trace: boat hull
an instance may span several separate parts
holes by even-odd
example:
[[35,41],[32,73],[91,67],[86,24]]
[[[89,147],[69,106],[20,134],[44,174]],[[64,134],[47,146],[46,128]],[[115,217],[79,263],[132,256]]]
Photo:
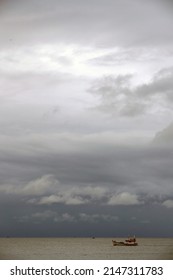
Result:
[[138,246],[138,243],[136,242],[131,243],[125,242],[118,242],[114,240],[112,240],[113,247],[114,246]]

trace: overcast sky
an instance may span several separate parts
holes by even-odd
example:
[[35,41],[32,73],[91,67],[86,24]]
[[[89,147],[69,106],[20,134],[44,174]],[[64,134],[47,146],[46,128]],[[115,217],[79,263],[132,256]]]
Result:
[[139,236],[173,236],[173,55],[173,3],[168,0],[61,0],[9,0],[0,2],[0,222],[0,234],[14,236],[126,236],[133,233]]

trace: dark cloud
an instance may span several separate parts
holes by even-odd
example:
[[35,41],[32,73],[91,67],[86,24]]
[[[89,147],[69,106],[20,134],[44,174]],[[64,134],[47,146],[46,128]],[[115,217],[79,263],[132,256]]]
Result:
[[25,1],[17,0],[13,1],[0,2],[2,8],[0,12],[1,51],[0,56],[1,89],[0,132],[0,214],[1,221],[0,230],[2,235],[33,236],[79,236],[94,235],[111,236],[115,232],[120,235],[125,235],[131,231],[139,235],[170,235],[172,231],[171,219],[173,202],[172,175],[173,160],[172,147],[172,90],[173,84],[172,47],[173,39],[170,29],[172,25],[172,14],[167,1],[124,1],[104,0],[86,1],[76,0],[72,1],[38,0]]
[[[46,138],[41,134],[29,139],[28,136],[19,140],[17,147],[16,145],[17,141],[13,138],[14,144],[1,143],[1,184],[0,189],[2,202],[1,207],[7,207],[5,200],[8,205],[8,211],[2,215],[4,221],[3,226],[8,233],[8,224],[8,223],[17,225],[18,230],[25,235],[25,231],[21,231],[21,227],[29,223],[31,235],[36,234],[36,229],[32,230],[34,225],[38,223],[42,229],[44,224],[51,223],[50,228],[55,231],[56,224],[63,223],[63,230],[70,224],[75,223],[76,227],[80,231],[81,224],[86,220],[93,223],[94,230],[96,230],[98,223],[105,224],[106,219],[110,226],[114,218],[122,225],[120,221],[134,216],[133,207],[140,211],[144,221],[148,219],[149,223],[154,223],[145,209],[148,205],[153,207],[157,205],[161,209],[166,209],[171,210],[172,200],[173,195],[172,188],[172,173],[173,159],[171,149],[159,148],[153,144],[151,146],[143,145],[137,147],[133,146],[116,144],[114,140],[107,142],[101,138],[101,134],[87,136],[73,135],[69,133],[67,136],[59,134],[46,136]],[[139,215],[136,222],[136,227],[141,228],[141,220]],[[20,211],[24,206],[25,210],[21,213]],[[154,220],[157,214],[153,214]],[[18,234],[15,230],[12,234]],[[37,233],[39,236],[40,232],[38,229]],[[45,235],[50,233],[46,231]],[[12,233],[12,229],[9,230]]]

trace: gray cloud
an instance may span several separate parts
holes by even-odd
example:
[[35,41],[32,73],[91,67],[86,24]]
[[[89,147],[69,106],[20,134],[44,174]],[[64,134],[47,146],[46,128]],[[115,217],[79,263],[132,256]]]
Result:
[[163,202],[162,205],[168,208],[173,208],[173,200],[167,200]]
[[35,180],[33,180],[25,184],[26,185],[22,184],[22,186],[8,185],[1,186],[0,192],[1,191],[2,191],[8,194],[17,194],[21,196],[38,196],[42,195],[46,193],[49,193],[57,189],[59,183],[58,182],[52,175],[45,175]]
[[158,72],[154,77],[149,83],[138,86],[133,86],[131,81],[132,77],[131,75],[119,76],[115,77],[109,76],[97,81],[90,89],[89,91],[93,94],[99,97],[99,101],[100,103],[97,108],[102,111],[109,114],[118,114],[124,116],[132,117],[140,115],[147,113],[167,111],[171,111],[173,106],[172,101],[172,89],[173,73],[172,69],[164,69]]
[[173,123],[170,124],[170,125],[161,131],[157,132],[153,140],[153,143],[156,145],[168,146],[172,146],[173,142]]
[[148,1],[130,0],[116,1],[112,0],[36,1],[1,1],[0,18],[0,72],[1,76],[0,111],[0,231],[2,235],[21,236],[87,236],[103,235],[112,236],[116,230],[117,234],[122,235],[129,233],[129,228],[138,235],[169,235],[172,231],[169,221],[172,217],[172,200],[173,196],[172,183],[173,178],[172,171],[173,162],[172,147],[172,120],[173,54],[172,49],[173,39],[170,29],[173,23],[171,5],[168,1]]
[[78,215],[76,216],[68,214],[70,213],[66,213],[58,214],[58,213],[53,211],[47,210],[48,211],[34,213],[32,216],[36,219],[41,219],[45,220],[48,218],[53,218],[54,222],[64,221],[67,222],[77,222],[77,220],[90,223],[99,222],[99,220],[116,221],[118,221],[118,217],[109,215],[95,214],[90,215],[85,213],[81,213]]
[[[154,197],[164,197],[168,195],[172,195],[172,154],[170,149],[158,149],[154,147],[143,147],[139,148],[131,147],[123,147],[99,143],[92,143],[87,147],[85,143],[77,142],[75,150],[72,142],[72,150],[69,149],[67,154],[61,151],[61,146],[59,145],[60,150],[47,150],[45,154],[38,150],[33,153],[32,157],[25,159],[25,154],[17,158],[17,154],[5,160],[9,162],[6,166],[6,177],[3,171],[4,182],[1,186],[1,192],[8,194],[20,194],[20,196],[28,196],[33,197],[42,196],[34,201],[41,204],[50,205],[54,203],[62,203],[68,205],[79,205],[98,202],[102,204],[109,200],[113,201],[115,196],[115,204],[124,200],[127,204],[138,204],[137,195],[148,197],[148,199]],[[11,180],[7,179],[9,173],[15,177]],[[17,181],[15,185],[11,184],[20,177],[21,182]],[[20,174],[22,163],[23,168],[22,177]],[[41,176],[41,174],[49,174],[50,172],[54,175],[47,175]],[[123,193],[127,194],[123,200]],[[148,200],[141,197],[142,201]],[[77,149],[81,144],[81,150]],[[35,176],[40,174],[40,178]],[[4,158],[0,165],[5,161]],[[120,197],[117,193],[121,193]],[[15,165],[18,161],[18,166]]]
[[123,193],[116,195],[111,196],[110,200],[108,202],[109,205],[132,205],[141,204],[141,203],[138,199],[137,195],[128,193],[127,192],[123,192]]
[[[28,2],[24,1],[15,1],[15,3],[10,3],[4,11],[4,17],[2,16],[2,22],[1,29],[6,23],[6,32],[2,31],[2,40],[7,44],[10,39],[9,45],[21,43],[25,41],[32,44],[37,41],[44,42],[48,40],[55,41],[60,37],[62,41],[69,42],[90,42],[90,44],[115,44],[119,43],[121,45],[126,44],[130,45],[139,44],[145,45],[152,44],[164,44],[172,41],[169,30],[172,23],[172,19],[171,14],[167,5],[161,1],[157,1],[157,6],[155,1],[126,1],[124,0],[120,2],[111,0],[107,1],[88,1],[86,2],[77,0],[73,1],[73,4],[68,1],[49,1],[49,5],[46,1],[33,1]],[[16,28],[18,32],[14,34]]]

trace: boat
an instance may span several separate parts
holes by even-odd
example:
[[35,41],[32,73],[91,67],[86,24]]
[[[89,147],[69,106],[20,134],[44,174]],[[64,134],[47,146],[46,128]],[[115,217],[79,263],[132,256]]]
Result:
[[138,243],[136,241],[136,237],[135,236],[133,237],[127,237],[129,238],[124,241],[119,241],[121,242],[114,240],[112,240],[113,247],[114,246],[138,246]]

